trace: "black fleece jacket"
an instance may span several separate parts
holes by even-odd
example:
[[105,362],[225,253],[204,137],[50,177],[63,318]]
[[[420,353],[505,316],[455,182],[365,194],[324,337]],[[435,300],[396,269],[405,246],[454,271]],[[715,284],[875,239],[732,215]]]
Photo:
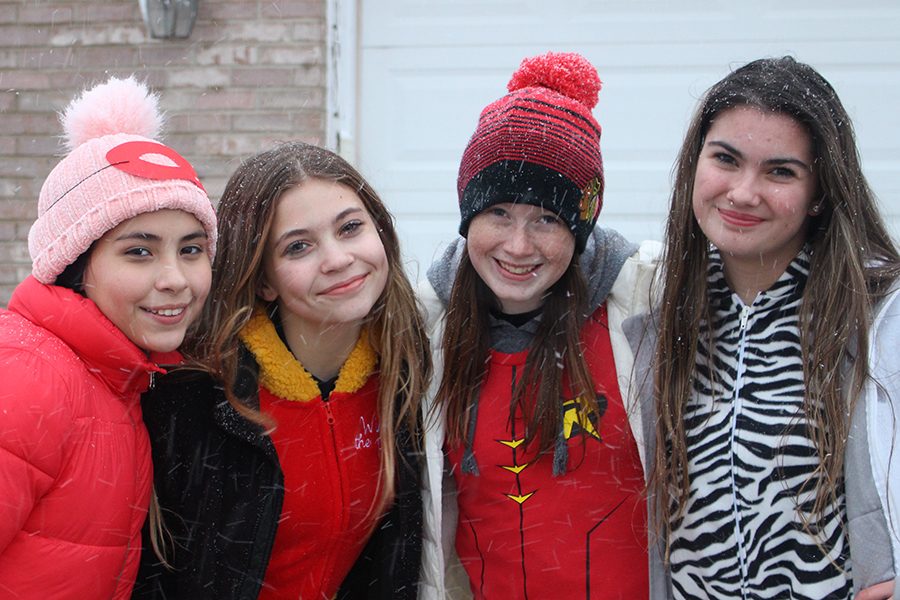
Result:
[[[273,444],[258,426],[246,420],[226,401],[222,388],[205,375],[184,370],[163,377],[156,388],[143,396],[142,405],[152,447],[155,487],[166,527],[173,537],[166,557],[172,568],[160,564],[149,543],[149,527],[145,525],[141,565],[132,598],[150,599],[257,599],[261,587],[277,529],[284,493],[283,476]],[[420,488],[420,457],[413,452],[410,436],[404,431],[398,435],[399,453],[396,499],[340,588],[338,599],[415,599],[421,551],[422,515]],[[236,389],[238,397],[258,397],[257,366],[250,353],[243,350]]]

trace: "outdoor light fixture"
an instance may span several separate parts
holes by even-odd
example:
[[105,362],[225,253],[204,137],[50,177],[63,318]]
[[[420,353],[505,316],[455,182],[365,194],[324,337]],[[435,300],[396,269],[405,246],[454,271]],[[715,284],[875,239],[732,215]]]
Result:
[[189,38],[197,15],[198,0],[139,0],[142,15],[143,19],[149,30],[151,37],[160,39],[181,38]]

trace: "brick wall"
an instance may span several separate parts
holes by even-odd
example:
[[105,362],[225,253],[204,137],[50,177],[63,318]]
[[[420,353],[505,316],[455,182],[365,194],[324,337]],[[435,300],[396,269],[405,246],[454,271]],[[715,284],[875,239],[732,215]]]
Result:
[[20,0],[11,2],[0,1],[0,305],[5,306],[15,285],[31,272],[26,237],[36,213],[36,201],[42,181],[59,159],[61,130],[56,115],[78,91],[110,76],[136,74],[161,95],[161,105],[169,117],[163,139],[191,161],[214,201],[218,199],[228,178],[240,159],[279,140],[296,139],[322,144],[325,136],[325,0],[199,0],[198,19],[188,40],[154,40],[145,30],[137,0],[71,1]]

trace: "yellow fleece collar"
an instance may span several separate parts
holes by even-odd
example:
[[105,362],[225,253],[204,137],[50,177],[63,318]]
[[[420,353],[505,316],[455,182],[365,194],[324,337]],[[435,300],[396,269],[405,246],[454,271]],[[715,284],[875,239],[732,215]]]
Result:
[[[260,369],[259,378],[260,384],[273,394],[283,399],[295,401],[310,401],[320,396],[320,390],[312,376],[293,355],[280,338],[273,323],[263,311],[256,311],[247,324],[239,333],[239,337],[255,357]],[[356,344],[339,372],[334,391],[352,393],[360,389],[374,372],[377,361],[377,355],[369,343],[366,330],[363,329]]]

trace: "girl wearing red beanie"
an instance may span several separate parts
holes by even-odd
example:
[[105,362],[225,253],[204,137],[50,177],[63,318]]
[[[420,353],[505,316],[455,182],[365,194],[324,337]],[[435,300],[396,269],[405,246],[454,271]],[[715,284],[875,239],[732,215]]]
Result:
[[458,183],[462,237],[430,269],[420,294],[428,307],[439,385],[435,385],[427,418],[426,537],[423,560],[423,596],[427,598],[460,597],[517,599],[532,598],[647,598],[647,540],[641,417],[626,405],[632,354],[620,330],[623,319],[649,306],[649,284],[653,274],[655,246],[633,246],[615,232],[594,227],[602,205],[604,185],[599,126],[591,113],[601,84],[593,65],[577,54],[549,54],[525,60],[509,83],[509,94],[486,106],[461,160]]

